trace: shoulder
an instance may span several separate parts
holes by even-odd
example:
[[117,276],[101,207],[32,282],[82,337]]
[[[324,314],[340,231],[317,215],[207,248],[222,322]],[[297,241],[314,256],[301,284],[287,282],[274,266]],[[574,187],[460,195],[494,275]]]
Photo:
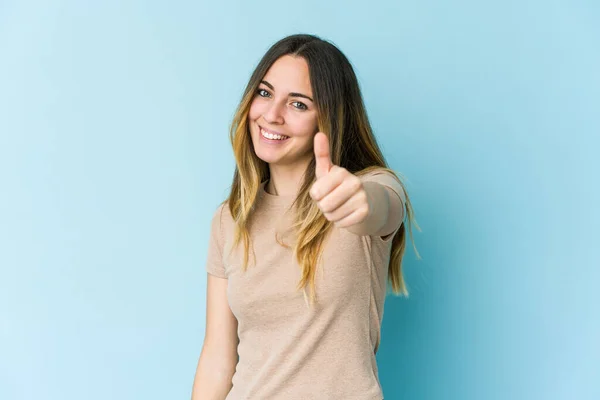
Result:
[[223,201],[225,202],[220,203],[213,212],[212,219],[212,225],[215,232],[222,232],[228,229],[228,227],[233,221],[229,208],[229,204],[228,201]]
[[220,217],[221,217],[224,212],[229,211],[228,201],[227,200],[220,203],[215,210],[213,214],[213,218]]
[[396,172],[386,167],[375,166],[366,168],[356,173],[357,176],[364,182],[377,182],[394,191],[404,202],[406,197],[404,185]]
[[354,173],[363,180],[371,180],[375,179],[382,177],[393,178],[399,181],[399,179],[395,171],[391,169],[386,167],[376,166],[370,166]]

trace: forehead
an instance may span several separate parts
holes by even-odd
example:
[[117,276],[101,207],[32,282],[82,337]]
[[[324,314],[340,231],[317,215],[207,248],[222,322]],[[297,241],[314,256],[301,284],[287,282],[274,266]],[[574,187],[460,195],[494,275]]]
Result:
[[305,59],[301,57],[296,57],[289,55],[285,55],[278,59],[270,68],[263,79],[267,81],[274,86],[276,91],[295,92],[300,92],[310,96],[311,94],[311,86],[308,65]]

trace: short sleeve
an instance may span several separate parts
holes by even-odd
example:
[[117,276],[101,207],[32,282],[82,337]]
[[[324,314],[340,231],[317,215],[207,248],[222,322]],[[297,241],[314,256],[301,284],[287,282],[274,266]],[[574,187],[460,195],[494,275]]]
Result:
[[206,271],[212,275],[222,278],[227,278],[223,262],[223,245],[222,222],[222,210],[224,205],[220,205],[215,212],[212,219],[206,263]]
[[385,170],[376,170],[367,173],[360,177],[363,182],[368,181],[379,183],[391,189],[400,199],[400,207],[397,209],[391,210],[391,217],[397,221],[396,227],[392,233],[382,238],[386,241],[395,235],[395,234],[402,225],[404,218],[405,198],[406,200],[404,189],[398,178],[391,173]]

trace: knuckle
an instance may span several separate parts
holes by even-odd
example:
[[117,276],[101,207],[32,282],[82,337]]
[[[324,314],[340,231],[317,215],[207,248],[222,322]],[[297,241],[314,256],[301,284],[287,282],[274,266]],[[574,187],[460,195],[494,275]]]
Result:
[[367,195],[365,191],[364,190],[357,192],[357,195],[359,202],[364,203],[366,203],[367,199]]
[[314,199],[318,197],[317,196],[319,193],[318,187],[315,186],[317,185],[313,185],[309,191],[309,195]]
[[334,170],[337,175],[340,176],[344,176],[346,174],[347,170],[343,167],[338,166],[334,166]]
[[358,217],[361,219],[365,218],[368,214],[368,208],[369,207],[363,206],[361,207],[360,207],[357,213]]

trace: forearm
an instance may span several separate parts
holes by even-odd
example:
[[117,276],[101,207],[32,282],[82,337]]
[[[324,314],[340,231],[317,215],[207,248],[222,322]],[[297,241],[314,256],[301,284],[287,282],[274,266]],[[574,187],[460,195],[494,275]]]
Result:
[[213,357],[203,352],[200,356],[193,384],[191,400],[224,400],[232,387],[232,379],[235,369],[235,363],[232,362],[228,363],[219,362]]

